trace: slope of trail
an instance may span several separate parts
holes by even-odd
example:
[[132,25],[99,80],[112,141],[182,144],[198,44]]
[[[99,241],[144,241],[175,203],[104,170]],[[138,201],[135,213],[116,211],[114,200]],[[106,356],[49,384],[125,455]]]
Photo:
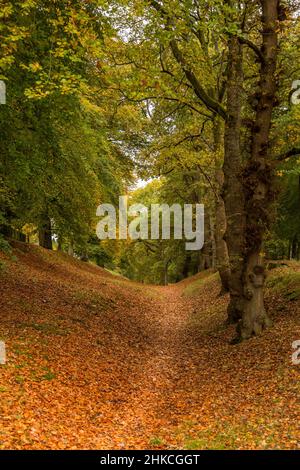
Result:
[[[1,255],[4,265],[0,273],[1,303],[0,338],[6,341],[8,357],[7,365],[0,367],[0,449],[47,449],[198,448],[299,448],[299,367],[291,364],[291,343],[300,338],[299,303],[295,295],[292,302],[271,287],[266,298],[275,321],[274,326],[260,337],[235,346],[228,345],[234,329],[224,327],[227,298],[219,296],[219,282],[216,274],[209,272],[168,287],[148,286],[131,282],[91,265],[72,259],[66,255],[19,243],[14,246],[14,259]],[[283,275],[279,269],[278,278]]]

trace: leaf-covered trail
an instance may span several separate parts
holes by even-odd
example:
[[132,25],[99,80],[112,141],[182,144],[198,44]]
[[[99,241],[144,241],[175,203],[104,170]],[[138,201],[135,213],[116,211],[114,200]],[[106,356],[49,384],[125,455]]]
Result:
[[291,366],[291,342],[300,337],[299,301],[288,302],[269,291],[268,304],[275,319],[275,326],[261,336],[235,346],[228,345],[234,329],[224,327],[227,298],[219,296],[219,283],[216,275],[210,273],[202,274],[173,286],[159,287],[136,284],[60,254],[16,243],[15,260],[4,259],[6,266],[1,273],[1,313],[0,338],[6,341],[9,362],[0,368],[0,448],[35,449],[190,448],[299,448],[299,366]]
[[[180,366],[180,358],[183,354],[183,342],[182,338],[188,315],[181,298],[181,289],[172,287],[152,288],[154,295],[151,303],[147,303],[144,307],[147,312],[147,318],[151,326],[152,335],[149,336],[146,350],[141,353],[135,371],[138,375],[133,392],[128,397],[124,406],[119,409],[115,424],[122,424],[122,440],[121,445],[127,447],[135,444],[137,440],[145,446],[145,436],[148,436],[148,446],[151,442],[160,444],[162,440],[160,436],[163,429],[171,424],[178,425],[178,418],[182,404],[178,403],[176,395],[177,384],[184,371]],[[114,443],[118,445],[118,438]]]

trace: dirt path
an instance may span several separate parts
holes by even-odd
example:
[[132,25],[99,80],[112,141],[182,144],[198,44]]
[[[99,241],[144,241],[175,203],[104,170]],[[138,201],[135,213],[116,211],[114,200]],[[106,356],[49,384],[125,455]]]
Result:
[[134,383],[128,383],[126,389],[126,396],[116,388],[114,394],[115,407],[111,423],[113,427],[110,431],[106,428],[107,446],[117,448],[127,448],[139,446],[144,447],[148,445],[160,446],[162,442],[160,437],[163,426],[169,427],[171,423],[177,424],[176,416],[178,412],[175,393],[178,379],[182,372],[179,362],[184,343],[183,338],[188,315],[185,303],[182,298],[182,287],[146,287],[151,294],[152,300],[144,305],[145,320],[149,323],[144,325],[144,331],[148,331],[147,344],[143,345],[131,364],[127,364],[129,359],[125,354],[123,365],[124,366],[123,375],[130,368],[130,378],[134,376]]
[[121,441],[116,435],[116,428],[114,428],[114,447],[123,446],[127,448],[139,442],[145,446],[145,436],[148,436],[148,444],[158,445],[162,443],[160,436],[162,429],[178,422],[178,409],[176,401],[176,388],[178,380],[183,372],[179,358],[183,356],[184,337],[184,330],[187,320],[188,314],[181,296],[182,287],[152,288],[159,296],[152,305],[148,305],[147,315],[152,327],[156,334],[151,337],[151,341],[144,352],[144,357],[140,357],[140,361],[137,366],[138,377],[135,390],[128,397],[126,405],[119,410],[114,421],[122,437]]

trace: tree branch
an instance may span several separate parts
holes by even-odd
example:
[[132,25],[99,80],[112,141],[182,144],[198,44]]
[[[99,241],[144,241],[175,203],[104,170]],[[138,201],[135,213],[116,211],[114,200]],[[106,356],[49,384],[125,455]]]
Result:
[[[227,115],[226,111],[221,104],[213,99],[205,90],[198,79],[195,74],[191,69],[186,62],[184,57],[178,46],[177,39],[171,39],[169,43],[174,57],[177,62],[181,67],[184,72],[187,79],[192,86],[196,95],[205,106],[212,112],[221,116],[225,120],[227,119]],[[155,0],[150,0],[150,4],[167,20],[167,24],[166,28],[170,31],[170,23],[171,19],[166,11],[162,6],[162,5]]]
[[181,66],[187,78],[191,84],[193,88],[196,95],[207,108],[214,113],[219,115],[225,120],[227,119],[227,115],[225,110],[222,105],[209,96],[197,78],[194,72],[187,66],[184,58],[179,48],[176,40],[172,39],[170,42],[170,46],[174,56],[179,65]]
[[260,62],[264,64],[265,62],[265,58],[259,47],[251,41],[243,37],[239,36],[237,36],[238,39],[240,43],[246,45],[255,52],[258,57],[260,60]]
[[297,156],[298,154],[300,157],[300,148],[296,148],[296,147],[289,150],[288,151],[278,155],[275,159],[275,161],[283,161],[293,156]]

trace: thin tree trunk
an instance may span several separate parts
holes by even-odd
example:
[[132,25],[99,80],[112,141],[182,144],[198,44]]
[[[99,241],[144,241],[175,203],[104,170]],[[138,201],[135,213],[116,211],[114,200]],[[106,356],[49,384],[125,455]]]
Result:
[[52,244],[52,232],[51,221],[49,217],[45,216],[41,225],[38,231],[39,245],[47,249],[51,250],[53,249]]
[[169,262],[168,260],[165,264],[164,269],[164,285],[167,286],[168,284],[168,270]]
[[74,255],[74,244],[72,240],[69,244],[68,249],[68,255],[73,257]]
[[206,209],[204,216],[204,245],[201,251],[199,269],[201,271],[208,269],[211,267],[211,245],[210,224],[210,216],[207,210]]
[[211,246],[211,267],[214,269],[216,269],[217,264],[216,253],[216,240],[215,231],[216,225],[214,222],[212,215],[210,214],[209,220],[210,224]]
[[292,259],[296,259],[297,257],[297,236],[294,236],[293,241],[292,239],[291,252],[292,253],[291,256]]
[[191,256],[189,252],[186,252],[185,257],[184,263],[182,271],[182,276],[184,279],[188,277],[190,272]]
[[57,245],[57,249],[58,251],[62,251],[62,241],[61,237],[58,237]]
[[226,230],[226,217],[224,200],[221,196],[221,192],[224,184],[224,176],[223,169],[219,167],[219,161],[222,144],[221,124],[219,118],[215,117],[213,125],[214,146],[215,158],[215,178],[217,187],[216,191],[215,200],[216,224],[215,225],[214,235],[216,256],[216,267],[218,270],[220,276],[222,288],[221,292],[228,292],[229,290],[230,275],[229,258],[227,246],[224,237]]
[[87,251],[84,251],[80,256],[80,260],[84,262],[88,262],[89,261],[89,257]]

